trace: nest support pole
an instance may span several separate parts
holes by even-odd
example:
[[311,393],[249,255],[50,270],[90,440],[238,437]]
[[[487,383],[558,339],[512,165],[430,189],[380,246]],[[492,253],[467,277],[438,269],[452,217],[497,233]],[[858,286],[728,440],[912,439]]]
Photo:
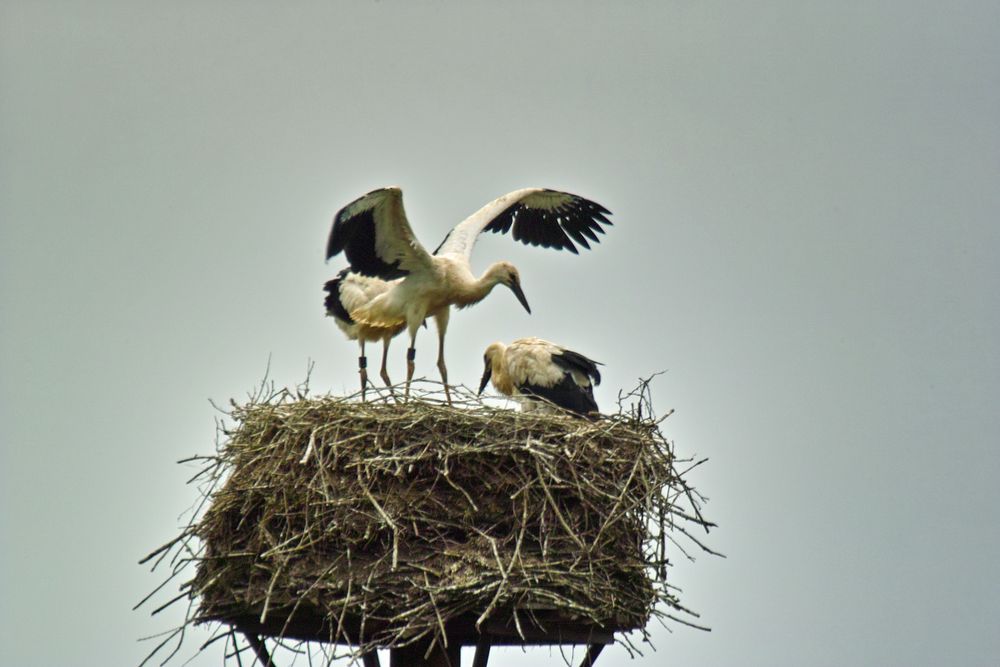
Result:
[[262,638],[253,632],[243,631],[244,635],[257,657],[263,667],[275,667],[271,657]]
[[[439,643],[435,643],[428,653],[428,643],[420,643],[406,647],[390,650],[390,667],[461,667],[461,644],[452,641],[446,649]],[[487,667],[492,644],[489,634],[482,634],[475,646],[475,652],[471,667]],[[590,643],[579,667],[592,667],[607,644],[602,643]],[[369,656],[365,655],[365,667],[378,667],[377,658],[369,664]]]
[[[453,644],[446,648],[436,642],[429,652],[426,642],[390,650],[390,667],[461,667],[461,644]],[[262,638],[255,633],[244,631],[244,635],[260,663],[264,667],[275,667],[271,656]],[[487,667],[492,642],[488,635],[483,634],[476,646],[472,667]],[[580,667],[593,667],[597,658],[605,648],[605,644],[589,644]],[[372,651],[362,655],[363,667],[381,667],[377,652]]]
[[476,646],[472,667],[487,667],[490,652],[492,645],[492,641],[489,635],[484,633],[480,636]]
[[[436,641],[428,652],[427,642],[423,642],[400,648],[390,649],[390,660],[389,667],[461,667],[461,644],[453,642],[446,648]],[[255,633],[243,630],[244,635],[262,667],[275,667],[273,660],[262,638]],[[487,667],[493,640],[487,634],[483,634],[475,646],[475,652],[471,667]],[[602,643],[590,643],[579,667],[592,667],[605,647]],[[364,667],[381,667],[378,655],[374,650],[361,655]]]
[[390,667],[460,667],[461,657],[461,644],[453,642],[446,648],[436,641],[431,648],[426,642],[420,642],[407,646],[390,650]]
[[605,644],[590,644],[582,662],[580,667],[592,667],[598,657],[605,647]]
[[[264,667],[275,667],[274,661],[268,651],[263,638],[253,632],[249,632],[244,630],[243,635],[246,639],[260,663]],[[381,667],[378,658],[378,654],[374,651],[370,651],[361,656],[361,661],[364,667]],[[424,663],[412,662],[403,662],[402,664],[406,664],[423,665]],[[458,661],[452,663],[452,667],[459,667]],[[429,663],[426,665],[432,665],[437,667],[437,663]]]

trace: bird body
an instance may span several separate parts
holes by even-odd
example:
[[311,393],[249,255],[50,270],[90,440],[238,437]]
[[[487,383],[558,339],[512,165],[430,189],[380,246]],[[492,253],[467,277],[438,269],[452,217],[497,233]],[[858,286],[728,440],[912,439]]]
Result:
[[494,265],[479,278],[474,277],[466,264],[449,256],[437,257],[433,271],[395,281],[391,289],[358,306],[351,311],[352,317],[358,321],[375,326],[393,326],[421,320],[429,316],[435,316],[452,305],[462,308],[470,306],[482,300],[498,285],[514,279],[508,276],[517,273],[513,266],[505,262]]
[[531,311],[520,285],[520,274],[510,262],[495,262],[478,278],[471,272],[470,257],[475,242],[481,232],[505,233],[512,230],[513,237],[523,243],[577,252],[574,241],[589,249],[588,239],[598,242],[597,232],[604,233],[601,224],[612,224],[605,216],[609,212],[598,204],[572,194],[537,188],[517,190],[494,200],[452,229],[432,255],[416,239],[406,217],[399,188],[390,187],[372,191],[344,207],[335,216],[327,246],[327,260],[344,252],[353,272],[392,282],[385,291],[348,310],[351,319],[368,326],[391,328],[404,325],[411,337],[407,358],[407,396],[414,365],[416,333],[427,316],[435,319],[439,336],[438,366],[449,402],[450,398],[444,354],[444,340],[452,306],[464,308],[483,300],[498,284],[508,287],[526,310]]
[[377,323],[369,321],[360,321],[352,318],[350,313],[364,308],[374,300],[390,292],[393,285],[393,281],[386,281],[352,272],[348,269],[343,269],[336,278],[327,282],[325,288],[328,294],[325,300],[328,315],[334,317],[336,324],[350,340],[363,340],[369,342],[381,340],[387,335],[391,337],[401,332],[406,322],[394,323]]
[[390,323],[377,323],[355,320],[350,313],[363,308],[372,301],[390,292],[393,287],[393,282],[363,275],[344,269],[333,279],[324,284],[327,294],[325,301],[327,315],[333,317],[336,324],[349,340],[357,340],[360,346],[359,369],[363,397],[367,387],[367,361],[365,353],[365,343],[380,341],[384,344],[380,375],[387,386],[392,386],[387,371],[387,356],[391,339],[403,331],[406,322]]
[[573,351],[539,338],[521,338],[508,345],[498,342],[491,344],[484,353],[485,367],[479,390],[480,395],[490,381],[501,394],[518,398],[524,411],[543,409],[550,404],[583,416],[592,416],[599,413],[592,387],[600,383],[599,363]]

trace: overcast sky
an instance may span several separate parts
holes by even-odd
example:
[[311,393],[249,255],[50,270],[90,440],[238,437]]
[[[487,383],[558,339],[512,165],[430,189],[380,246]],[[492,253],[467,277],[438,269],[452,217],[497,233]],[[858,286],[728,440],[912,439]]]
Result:
[[[314,391],[355,391],[357,350],[322,313],[322,285],[341,265],[322,261],[330,219],[339,207],[377,186],[400,185],[415,233],[431,248],[463,217],[504,192],[529,185],[566,189],[611,208],[615,225],[594,250],[573,257],[490,237],[476,247],[475,269],[504,258],[519,265],[532,316],[504,289],[451,319],[447,357],[452,381],[474,384],[488,342],[532,335],[559,342],[606,363],[597,401],[610,410],[618,391],[661,369],[653,395],[679,453],[711,458],[692,480],[711,500],[705,512],[720,525],[709,542],[729,557],[679,561],[672,579],[712,631],[652,629],[658,651],[632,662],[619,646],[605,653],[597,665],[994,665],[1000,652],[1000,452],[1000,5],[994,2],[474,2],[52,2],[0,0],[0,662],[13,665],[135,665],[150,647],[135,640],[178,622],[129,609],[160,580],[135,562],[177,532],[179,516],[196,498],[178,458],[212,452],[216,401],[241,398],[263,377],[267,361],[278,384],[296,384],[315,361]],[[494,654],[495,667],[559,664],[558,654],[536,649]],[[434,378],[434,335],[420,332],[416,372]],[[406,344],[396,341],[389,372],[403,379]],[[222,665],[220,645],[189,664]]]

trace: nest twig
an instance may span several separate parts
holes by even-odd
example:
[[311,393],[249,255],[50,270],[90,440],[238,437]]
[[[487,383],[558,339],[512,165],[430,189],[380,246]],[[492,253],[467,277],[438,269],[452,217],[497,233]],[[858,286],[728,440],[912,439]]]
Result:
[[557,621],[620,631],[643,630],[652,615],[697,626],[666,580],[669,547],[681,537],[710,552],[687,528],[712,526],[701,516],[702,497],[683,479],[670,442],[663,437],[652,411],[648,380],[619,400],[619,413],[594,422],[540,412],[522,413],[488,406],[465,390],[452,407],[435,401],[432,392],[400,405],[387,395],[373,402],[326,396],[311,398],[302,386],[296,392],[264,386],[244,404],[231,403],[232,428],[220,425],[222,439],[214,456],[196,458],[203,466],[193,480],[202,483],[207,508],[200,507],[182,534],[146,558],[171,559],[171,579],[195,566],[193,576],[181,586],[181,594],[162,607],[187,598],[190,604],[184,625],[220,622],[216,636],[240,652],[233,629],[352,647],[354,655],[429,639],[445,642],[457,623],[482,632],[484,625],[504,623],[525,639],[526,628]]

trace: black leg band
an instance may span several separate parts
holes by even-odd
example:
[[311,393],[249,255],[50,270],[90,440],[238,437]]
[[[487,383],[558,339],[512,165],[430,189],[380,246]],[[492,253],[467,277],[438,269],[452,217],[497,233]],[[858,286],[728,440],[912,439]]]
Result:
[[407,360],[410,361],[414,361],[415,359],[415,352],[416,352],[415,348],[411,347],[412,348],[408,348],[407,355]]
[[359,360],[359,369],[366,369],[367,367],[367,360],[366,356],[360,356],[358,362]]

